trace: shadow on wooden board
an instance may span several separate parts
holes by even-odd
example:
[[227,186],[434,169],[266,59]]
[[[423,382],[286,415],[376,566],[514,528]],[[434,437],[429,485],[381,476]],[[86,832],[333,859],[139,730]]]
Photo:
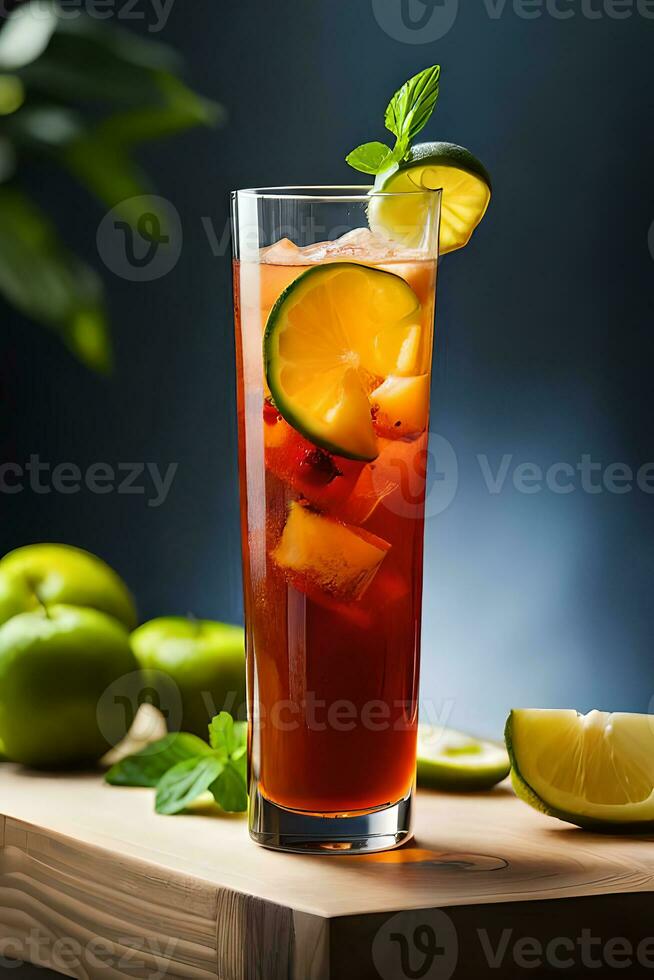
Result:
[[24,963],[4,961],[0,966],[0,977],[4,980],[61,980],[62,975],[51,970]]

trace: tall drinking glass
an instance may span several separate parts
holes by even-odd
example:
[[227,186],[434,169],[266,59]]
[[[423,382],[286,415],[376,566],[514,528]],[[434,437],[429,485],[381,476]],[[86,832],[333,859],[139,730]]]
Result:
[[424,519],[430,381],[441,191],[371,195],[366,187],[288,187],[237,191],[233,195],[234,279],[243,565],[248,673],[250,832],[255,841],[277,849],[318,853],[375,851],[393,847],[410,838],[416,758]]

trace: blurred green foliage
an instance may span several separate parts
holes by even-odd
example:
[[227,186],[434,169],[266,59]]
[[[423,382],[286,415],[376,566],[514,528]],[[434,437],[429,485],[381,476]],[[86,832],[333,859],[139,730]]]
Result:
[[167,45],[140,37],[107,21],[98,21],[79,10],[74,18],[64,17],[54,0],[29,0],[13,10],[0,31],[0,294],[21,312],[55,331],[79,359],[95,370],[107,372],[113,362],[102,280],[94,269],[67,248],[53,223],[21,184],[22,165],[30,159],[45,162],[43,180],[47,180],[47,165],[56,163],[67,171],[107,209],[118,207],[124,219],[134,225],[139,216],[130,206],[130,198],[152,192],[152,185],[134,157],[134,150],[143,142],[173,135],[199,125],[213,125],[221,118],[220,106],[195,94],[180,79],[180,58]]

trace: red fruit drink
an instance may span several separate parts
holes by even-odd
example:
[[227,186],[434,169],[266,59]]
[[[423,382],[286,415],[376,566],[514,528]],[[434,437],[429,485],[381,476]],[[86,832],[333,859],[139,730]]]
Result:
[[423,338],[421,377],[402,387],[386,412],[370,397],[379,453],[370,463],[345,458],[312,443],[286,421],[272,399],[265,380],[262,359],[262,339],[269,312],[284,289],[314,263],[304,251],[280,242],[257,262],[234,262],[238,382],[238,408],[245,607],[247,631],[252,770],[256,775],[258,793],[281,808],[315,814],[341,815],[378,809],[406,798],[411,793],[415,772],[429,385],[437,262],[432,259],[365,261],[366,266],[390,271],[407,282],[420,300]]

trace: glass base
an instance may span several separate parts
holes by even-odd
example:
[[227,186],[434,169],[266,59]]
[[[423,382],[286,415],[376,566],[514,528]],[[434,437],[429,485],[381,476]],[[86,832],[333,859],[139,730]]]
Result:
[[276,850],[308,854],[352,854],[371,853],[390,850],[407,842],[413,836],[412,823],[413,791],[403,800],[379,809],[338,815],[313,814],[282,808],[267,799],[253,786],[250,798],[249,825],[251,838],[260,845]]

